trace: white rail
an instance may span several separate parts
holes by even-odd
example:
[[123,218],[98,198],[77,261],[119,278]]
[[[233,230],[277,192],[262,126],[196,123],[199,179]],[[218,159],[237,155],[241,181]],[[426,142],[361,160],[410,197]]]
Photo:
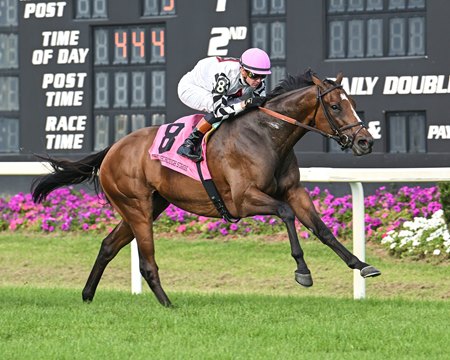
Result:
[[[429,182],[450,181],[450,167],[444,168],[363,168],[359,169],[351,168],[300,168],[301,182],[344,182],[350,184],[352,195],[353,215],[353,252],[361,261],[365,261],[365,220],[364,193],[362,183],[372,183],[381,182],[385,183],[400,182]],[[361,277],[359,270],[354,270],[354,299],[361,299],[365,298],[365,279]]]
[[[334,182],[345,183],[349,183],[352,191],[353,215],[353,252],[360,260],[365,261],[365,228],[364,193],[362,183],[373,183],[380,182],[384,183],[401,182],[429,182],[450,181],[450,167],[438,168],[364,168],[357,169],[353,168],[323,168],[315,167],[313,168],[303,168],[299,169],[302,182],[310,182],[314,183],[321,182],[330,183]],[[41,175],[49,172],[49,168],[44,163],[34,162],[0,162],[0,175]],[[139,262],[138,249],[135,239],[131,244],[131,293],[137,294],[142,292],[142,280],[139,269]],[[354,299],[361,299],[365,298],[365,279],[361,277],[358,270],[354,270]]]
[[51,169],[45,163],[35,162],[0,162],[0,175],[39,175],[48,173]]

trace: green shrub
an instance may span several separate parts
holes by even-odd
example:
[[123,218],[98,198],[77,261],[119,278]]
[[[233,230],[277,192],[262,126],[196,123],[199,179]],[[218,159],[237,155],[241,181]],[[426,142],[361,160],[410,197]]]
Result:
[[450,231],[450,182],[441,182],[437,185],[439,186],[440,194],[440,200],[444,214],[444,218]]

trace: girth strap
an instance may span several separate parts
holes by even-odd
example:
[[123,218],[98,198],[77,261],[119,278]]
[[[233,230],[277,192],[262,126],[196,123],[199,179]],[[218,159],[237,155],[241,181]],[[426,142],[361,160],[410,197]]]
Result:
[[196,163],[198,173],[201,181],[208,195],[221,216],[225,220],[232,223],[237,223],[241,218],[235,218],[230,214],[225,205],[212,179],[206,180],[204,178],[201,169],[200,162]]

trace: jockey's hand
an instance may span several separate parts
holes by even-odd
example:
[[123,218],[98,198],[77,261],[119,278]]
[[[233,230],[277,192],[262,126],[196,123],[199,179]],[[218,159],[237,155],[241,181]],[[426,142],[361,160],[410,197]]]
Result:
[[263,105],[266,101],[267,100],[265,96],[261,97],[257,96],[259,97],[253,97],[246,100],[245,101],[245,108],[246,110],[259,107]]

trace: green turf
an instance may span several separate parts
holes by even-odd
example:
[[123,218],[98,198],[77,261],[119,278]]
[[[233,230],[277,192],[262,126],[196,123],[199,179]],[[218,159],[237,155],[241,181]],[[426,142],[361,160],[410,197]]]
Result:
[[15,288],[3,287],[0,291],[2,306],[0,313],[0,352],[4,359],[234,359],[448,359],[448,331],[449,305],[441,301],[374,300],[360,301],[315,297],[304,298],[285,296],[172,293],[176,306],[172,309],[162,308],[149,294],[142,296],[130,295],[126,292],[103,291],[92,304],[81,304],[78,291],[63,289],[38,289],[30,287]]
[[260,237],[241,239],[202,239],[160,236],[156,242],[157,257],[164,286],[175,307],[171,309],[161,307],[145,286],[143,295],[130,295],[130,248],[125,248],[107,268],[92,304],[81,303],[81,291],[97,253],[101,235],[28,235],[2,233],[0,239],[0,359],[290,359],[447,359],[450,348],[448,340],[450,312],[450,268],[448,263],[431,263],[393,259],[376,247],[368,246],[367,259],[384,273],[381,277],[367,280],[367,299],[358,302],[352,299],[352,273],[335,254],[316,240],[304,242],[304,250],[315,281],[313,288],[305,289],[297,285],[293,279],[294,263],[290,256],[287,240]]
[[[353,296],[353,273],[332,251],[317,240],[304,241],[305,258],[314,277],[314,286],[307,289],[300,287],[294,280],[295,263],[291,256],[286,236],[266,238],[259,237],[240,239],[220,238],[216,240],[163,236],[156,239],[156,257],[160,270],[160,276],[166,291],[182,291],[238,293],[251,293],[275,295],[281,294],[297,296],[324,296],[349,298]],[[68,235],[27,235],[2,233],[0,237],[0,285],[51,287],[75,288],[81,292],[98,252],[102,236],[93,234],[80,236]],[[450,266],[448,262],[437,264],[391,258],[379,249],[369,246],[367,250],[367,261],[382,271],[382,276],[366,280],[368,298],[393,298],[402,297],[408,299],[450,299]],[[130,290],[130,250],[127,245],[107,268],[99,285],[98,292],[108,289]]]

